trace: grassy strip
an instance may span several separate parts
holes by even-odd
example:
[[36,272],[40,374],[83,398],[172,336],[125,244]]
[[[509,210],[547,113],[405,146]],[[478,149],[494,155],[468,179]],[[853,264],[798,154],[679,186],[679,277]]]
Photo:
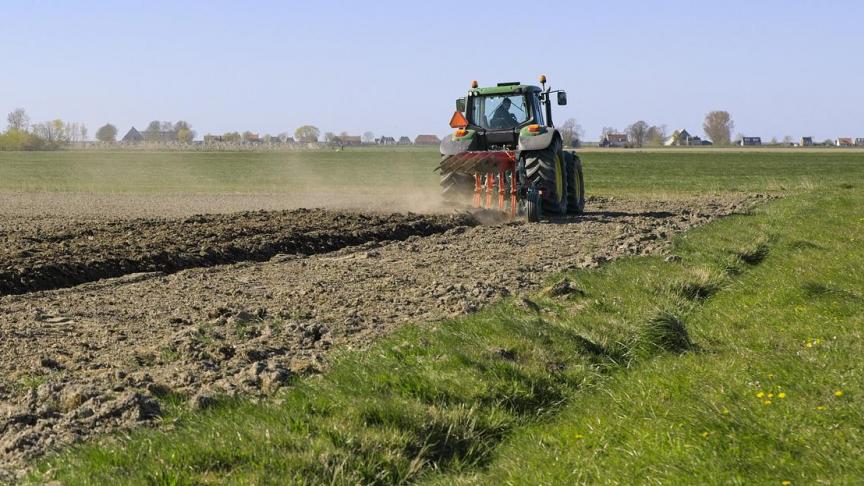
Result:
[[340,355],[327,375],[304,380],[267,403],[233,402],[206,412],[182,417],[173,431],[137,431],[127,438],[116,438],[47,459],[38,466],[37,478],[57,478],[70,483],[99,483],[112,482],[178,484],[209,482],[268,482],[291,478],[296,482],[395,483],[418,478],[432,471],[466,472],[488,463],[496,446],[516,428],[548,419],[578,390],[601,382],[609,371],[632,366],[651,357],[695,349],[682,323],[704,301],[733,279],[734,271],[745,271],[764,248],[759,230],[730,235],[723,230],[704,233],[700,242],[687,247],[686,264],[648,258],[622,260],[598,270],[575,273],[576,288],[557,297],[553,291],[537,299],[539,311],[514,299],[474,316],[434,325],[408,327],[366,352]]
[[864,477],[864,377],[862,326],[864,319],[864,191],[843,189],[826,194],[792,198],[774,204],[757,217],[729,219],[690,234],[678,244],[685,267],[715,260],[709,267],[721,271],[718,249],[735,247],[736,241],[764,241],[764,245],[742,253],[742,260],[758,266],[734,279],[734,283],[688,316],[688,328],[704,352],[654,359],[598,385],[589,393],[577,394],[558,417],[543,424],[522,429],[506,441],[484,472],[436,477],[434,482],[484,484],[856,484]]
[[[342,152],[330,150],[277,152],[117,152],[95,151],[43,152],[0,152],[0,191],[84,191],[94,193],[274,193],[379,193],[405,189],[438,191],[439,175],[431,170],[439,163],[438,147],[413,147],[409,148],[351,148]],[[614,151],[610,152],[579,152],[585,165],[587,195],[613,194],[634,197],[639,194],[668,194],[740,191],[791,191],[864,179],[863,152],[842,150],[817,152],[697,151],[685,150],[669,152]]]

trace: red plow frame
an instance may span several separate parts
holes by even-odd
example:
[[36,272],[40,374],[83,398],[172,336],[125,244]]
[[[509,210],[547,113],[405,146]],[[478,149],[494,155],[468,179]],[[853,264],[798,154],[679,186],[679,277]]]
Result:
[[[516,152],[499,150],[500,151],[489,151],[465,152],[451,156],[444,160],[439,167],[442,173],[453,172],[459,172],[473,175],[475,185],[474,189],[473,204],[476,208],[495,209],[493,205],[496,185],[498,194],[497,209],[502,212],[507,212],[506,198],[507,192],[505,188],[507,180],[507,173],[510,172],[510,200],[509,215],[514,218],[517,214],[518,202],[518,177],[516,169]],[[484,184],[485,186],[485,202],[484,199]]]

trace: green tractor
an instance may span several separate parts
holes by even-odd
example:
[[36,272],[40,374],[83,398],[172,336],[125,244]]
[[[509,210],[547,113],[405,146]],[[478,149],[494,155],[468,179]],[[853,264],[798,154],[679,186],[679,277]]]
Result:
[[480,88],[475,80],[467,96],[456,101],[456,110],[450,124],[457,131],[451,136],[445,137],[440,146],[442,160],[437,169],[441,174],[442,193],[445,200],[454,203],[472,201],[475,207],[500,210],[536,222],[544,214],[582,213],[585,201],[582,166],[579,157],[563,149],[563,138],[552,122],[551,95],[556,94],[558,105],[567,105],[566,91],[547,89],[545,76],[540,76],[541,87],[522,84],[518,82],[500,83],[493,87]]

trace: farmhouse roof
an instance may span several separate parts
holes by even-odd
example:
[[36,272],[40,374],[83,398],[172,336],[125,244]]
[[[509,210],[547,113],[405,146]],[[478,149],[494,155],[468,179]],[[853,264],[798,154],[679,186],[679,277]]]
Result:
[[436,144],[440,143],[440,139],[435,135],[418,135],[415,139],[415,144]]
[[143,141],[143,137],[139,131],[133,126],[124,136],[121,141],[124,142],[138,142]]

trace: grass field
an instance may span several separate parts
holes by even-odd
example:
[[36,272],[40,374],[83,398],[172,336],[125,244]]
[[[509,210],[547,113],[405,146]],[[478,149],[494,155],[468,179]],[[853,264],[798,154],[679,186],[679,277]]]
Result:
[[[730,217],[677,238],[673,250],[680,260],[646,257],[619,260],[600,268],[567,275],[581,291],[563,298],[544,293],[532,297],[542,310],[533,311],[514,298],[472,316],[432,325],[407,326],[365,353],[343,352],[325,375],[303,379],[272,399],[257,403],[232,399],[202,413],[173,409],[164,430],[135,432],[52,456],[38,463],[33,480],[56,479],[69,484],[130,483],[134,484],[277,483],[397,484],[408,480],[441,484],[570,484],[574,483],[765,484],[854,483],[864,476],[864,408],[862,404],[864,281],[864,157],[854,153],[673,153],[593,152],[584,155],[589,192],[607,195],[673,194],[718,191],[783,191],[790,194],[745,216]],[[124,166],[151,180],[150,190],[260,191],[265,167],[291,166],[282,155],[244,154],[169,154],[174,162],[149,154],[107,154],[100,166],[110,174],[121,174]],[[1,189],[87,190],[86,177],[65,186],[55,182],[62,172],[43,178],[37,167],[57,159],[67,173],[88,162],[82,153],[0,155]],[[331,159],[344,154],[292,154],[327,170],[360,171],[365,164],[386,175],[388,164],[402,163],[406,176],[422,182],[436,158],[434,151],[365,152],[345,162]],[[220,177],[191,177],[194,186],[159,184],[151,167],[185,166],[178,174],[202,173],[215,162]],[[135,185],[101,173],[102,190],[134,190]],[[19,160],[19,169],[10,171],[9,160]],[[17,185],[6,177],[17,173]]]
[[[342,152],[329,150],[285,152],[79,152],[0,152],[0,191],[57,191],[103,193],[278,193],[328,190],[371,194],[408,188],[435,189],[439,178],[432,170],[438,163],[438,148],[406,148],[367,148],[347,149]],[[767,191],[808,190],[820,185],[864,178],[864,152],[835,150],[808,152],[720,150],[708,151],[589,151],[582,153],[587,173],[586,189],[589,194],[635,194],[725,191]]]

